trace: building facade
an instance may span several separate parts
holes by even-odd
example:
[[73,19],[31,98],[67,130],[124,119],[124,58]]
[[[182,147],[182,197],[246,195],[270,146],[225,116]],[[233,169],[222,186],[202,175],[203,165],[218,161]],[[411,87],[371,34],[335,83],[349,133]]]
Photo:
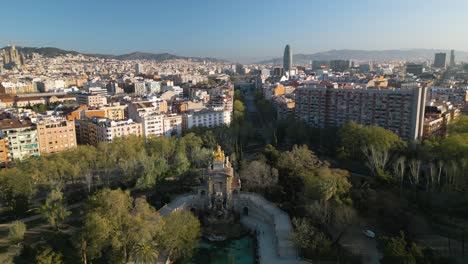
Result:
[[163,117],[163,134],[168,137],[173,136],[181,136],[182,134],[182,116],[180,115],[169,115]]
[[313,87],[298,88],[296,91],[295,106],[295,112],[296,118],[301,119],[311,126],[320,128],[331,127],[339,127],[351,121],[367,126],[372,125],[379,126],[392,131],[401,137],[406,140],[412,141],[421,139],[424,119],[425,101],[425,88],[418,87],[409,89],[380,89],[326,88],[311,86]]
[[446,53],[437,53],[436,52],[433,66],[434,68],[445,69],[446,67]]
[[10,161],[22,160],[29,157],[34,156],[40,156],[39,148],[37,131],[36,126],[29,121],[22,120],[16,119],[2,119],[0,125],[0,137],[5,140],[7,150],[7,154]]
[[231,111],[226,111],[222,108],[212,108],[214,109],[209,109],[184,113],[182,117],[183,119],[183,129],[190,129],[194,127],[213,127],[225,125],[229,126],[231,122]]
[[93,117],[88,119],[77,120],[77,132],[79,143],[84,144],[96,145],[100,143],[111,142],[115,139],[120,137],[131,136],[129,135],[142,136],[143,134],[142,127],[142,123],[137,123],[130,119],[117,121],[106,118]]
[[37,123],[37,128],[39,145],[39,149],[41,153],[56,153],[67,150],[73,149],[77,147],[77,142],[75,128],[75,121],[59,120],[51,120],[49,121],[41,121]]
[[284,52],[283,63],[283,67],[285,72],[289,73],[292,69],[293,61],[293,56],[292,51],[289,45],[286,45]]
[[83,93],[79,94],[77,94],[76,99],[77,103],[81,105],[85,105],[97,107],[103,106],[107,104],[107,99],[105,96],[97,94]]

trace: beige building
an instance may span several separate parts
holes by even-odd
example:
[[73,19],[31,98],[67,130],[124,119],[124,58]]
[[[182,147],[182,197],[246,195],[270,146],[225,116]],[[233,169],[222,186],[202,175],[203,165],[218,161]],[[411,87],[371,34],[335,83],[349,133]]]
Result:
[[31,106],[39,104],[46,104],[47,102],[45,98],[39,96],[36,96],[32,97],[19,97],[15,99],[15,101],[14,106],[20,108]]
[[130,119],[126,120],[121,120],[117,121],[106,118],[91,117],[93,118],[77,120],[77,133],[78,139],[80,144],[87,144],[96,145],[102,142],[112,142],[116,138],[128,136],[132,135],[139,136],[143,136],[142,123],[137,123]]
[[81,105],[85,105],[97,107],[103,106],[107,104],[107,99],[105,96],[97,94],[82,93],[77,95],[76,98],[77,103]]
[[76,148],[77,144],[75,129],[75,121],[59,120],[49,120],[47,121],[41,121],[37,123],[37,128],[39,144],[39,149],[41,153],[55,153]]
[[125,112],[127,108],[127,105],[114,105],[110,106],[105,106],[100,108],[101,111],[102,109],[105,113],[105,117],[106,117],[113,120],[121,120],[125,119]]

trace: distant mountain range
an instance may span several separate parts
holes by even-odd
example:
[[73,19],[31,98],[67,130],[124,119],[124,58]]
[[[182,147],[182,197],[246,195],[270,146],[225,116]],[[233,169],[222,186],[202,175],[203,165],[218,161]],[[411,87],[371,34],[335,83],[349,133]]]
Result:
[[[326,60],[326,61],[338,59],[350,60],[359,62],[366,61],[376,61],[401,60],[417,62],[430,60],[434,60],[434,53],[443,52],[447,53],[447,62],[449,61],[450,55],[450,50],[430,49],[391,50],[349,50],[345,49],[343,50],[333,50],[311,54],[294,54],[293,59],[295,64],[308,64],[314,60]],[[468,52],[462,51],[455,51],[455,57],[457,62],[463,61],[468,62]],[[282,58],[275,58],[273,59],[259,62],[259,64],[282,64]]]
[[[87,54],[74,51],[64,50],[58,48],[50,47],[21,47],[17,46],[16,49],[25,55],[30,55],[33,53],[37,53],[45,57],[55,57],[64,55],[69,54],[76,55],[81,54],[87,56],[102,58],[106,59],[129,60],[146,60],[163,61],[175,59],[191,59],[197,61],[224,61],[219,59],[213,58],[187,57],[166,53],[159,53],[159,54],[140,52],[135,52],[127,54],[120,55],[98,54]],[[9,47],[5,47],[0,50],[8,48]]]

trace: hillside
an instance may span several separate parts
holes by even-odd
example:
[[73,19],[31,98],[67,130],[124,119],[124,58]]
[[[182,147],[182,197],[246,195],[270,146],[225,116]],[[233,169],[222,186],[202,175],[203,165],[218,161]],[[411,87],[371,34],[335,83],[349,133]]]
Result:
[[[58,48],[50,47],[21,47],[17,46],[18,51],[19,51],[25,55],[30,55],[33,53],[37,53],[43,56],[52,58],[53,57],[69,54],[75,55],[80,54],[87,56],[103,58],[107,59],[130,60],[145,60],[164,61],[174,59],[190,59],[198,61],[204,61],[202,60],[213,61],[224,61],[219,59],[211,58],[187,57],[166,53],[162,53],[158,54],[141,52],[134,52],[127,54],[118,55],[102,54],[87,54],[74,51],[64,50]],[[8,48],[9,47],[5,47],[0,49],[1,50]]]

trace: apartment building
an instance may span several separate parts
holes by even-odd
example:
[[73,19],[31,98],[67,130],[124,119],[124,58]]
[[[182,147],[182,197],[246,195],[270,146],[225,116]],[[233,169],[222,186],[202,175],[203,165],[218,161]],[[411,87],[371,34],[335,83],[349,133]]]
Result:
[[167,103],[163,100],[152,100],[154,101],[149,101],[133,102],[128,105],[128,113],[129,117],[137,122],[141,123],[143,128],[143,134],[145,137],[158,136],[162,136],[164,133],[163,122],[164,112],[167,112]]
[[8,166],[10,162],[10,158],[9,158],[7,145],[8,143],[7,138],[0,138],[0,167],[8,167]]
[[132,135],[139,136],[143,136],[142,124],[134,122],[132,119],[124,120],[113,120],[106,118],[93,117],[75,121],[77,122],[77,136],[80,144],[84,144],[97,145],[102,142],[112,142],[116,138],[128,136]]
[[105,96],[97,94],[85,93],[80,93],[82,94],[77,94],[76,99],[77,103],[81,105],[85,105],[97,107],[103,106],[107,104],[107,99]]
[[222,107],[217,108],[205,109],[198,111],[193,111],[187,112],[182,115],[183,121],[183,129],[190,129],[194,127],[213,127],[225,125],[229,126],[231,122],[231,112],[226,110]]
[[113,104],[115,105],[105,106],[100,108],[100,110],[104,111],[104,116],[110,119],[115,120],[121,120],[125,119],[125,112],[127,108],[127,105]]
[[311,126],[320,128],[331,127],[340,127],[349,121],[353,121],[359,124],[379,126],[390,130],[397,134],[404,139],[411,141],[422,139],[426,92],[425,88],[415,87],[405,89],[385,88],[387,89],[369,88],[329,88],[313,86],[296,89],[295,102],[295,114],[296,118],[301,119]]
[[135,81],[134,86],[135,95],[139,95],[140,96],[146,94],[146,87],[145,82],[136,82]]
[[164,135],[169,137],[174,135],[179,136],[181,136],[182,132],[182,116],[180,115],[169,115],[163,117],[163,133]]
[[39,151],[42,153],[55,153],[76,148],[77,144],[75,128],[75,124],[74,120],[68,121],[64,119],[60,119],[58,120],[45,120],[37,122],[37,127],[39,146]]
[[0,122],[0,138],[4,140],[3,144],[6,145],[8,160],[11,161],[22,160],[29,157],[34,156],[40,156],[37,131],[35,125],[29,121],[17,119],[2,119]]

